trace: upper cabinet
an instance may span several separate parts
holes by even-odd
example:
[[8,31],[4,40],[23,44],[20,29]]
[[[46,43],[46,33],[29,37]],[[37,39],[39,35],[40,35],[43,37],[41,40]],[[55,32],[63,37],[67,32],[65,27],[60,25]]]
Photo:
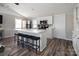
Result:
[[48,25],[49,24],[53,24],[53,16],[48,16],[44,17],[38,17],[32,20],[37,20],[37,24],[40,24],[40,21],[45,20],[47,20]]
[[43,17],[43,20],[47,20],[48,22],[48,24],[52,24],[53,20],[52,22],[52,16],[46,16],[48,17]]

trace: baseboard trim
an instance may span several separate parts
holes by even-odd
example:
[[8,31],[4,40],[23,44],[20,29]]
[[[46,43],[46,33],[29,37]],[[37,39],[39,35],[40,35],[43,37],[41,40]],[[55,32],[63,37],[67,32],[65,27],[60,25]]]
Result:
[[[64,38],[59,38],[57,39],[62,39],[72,41],[72,39]],[[53,37],[56,38],[58,37]]]
[[11,38],[15,36],[6,36],[4,37],[2,38],[4,39]]

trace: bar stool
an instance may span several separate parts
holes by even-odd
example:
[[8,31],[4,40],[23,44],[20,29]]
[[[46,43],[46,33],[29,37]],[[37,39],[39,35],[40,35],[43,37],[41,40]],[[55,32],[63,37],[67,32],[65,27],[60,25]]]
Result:
[[[31,40],[32,40],[32,47],[36,50],[36,54],[39,48],[39,51],[40,51],[40,37],[30,36]],[[37,41],[39,41],[38,43],[39,43],[39,45],[37,44]],[[36,43],[33,42],[36,41]],[[36,46],[34,47],[34,46]],[[35,48],[35,47],[37,47]]]
[[18,33],[17,36],[18,37],[17,40],[17,45],[20,46],[21,45],[23,49],[24,47],[24,35],[20,33]]
[[25,41],[24,39],[24,44],[26,48],[29,48],[30,41],[29,43],[30,39],[30,35],[28,35],[24,34],[26,39]]
[[[36,37],[31,35],[22,34],[22,33],[15,34],[17,35],[17,45],[19,46],[20,44],[23,48],[27,47],[27,48],[31,48],[36,50],[36,55],[38,50],[38,48],[40,52],[40,37]],[[33,42],[30,42],[30,40]],[[25,39],[24,39],[25,38]],[[39,41],[39,42],[38,41]],[[38,42],[38,43],[37,42]],[[39,44],[38,44],[39,43]]]

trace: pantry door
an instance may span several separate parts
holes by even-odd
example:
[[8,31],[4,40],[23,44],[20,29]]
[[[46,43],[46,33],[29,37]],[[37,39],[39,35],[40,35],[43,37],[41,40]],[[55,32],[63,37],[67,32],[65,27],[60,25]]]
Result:
[[66,30],[65,26],[66,28],[65,23],[65,14],[61,14],[57,15],[54,15],[54,24],[55,28],[54,33],[54,37],[59,38],[65,39],[66,37],[66,31],[64,30]]

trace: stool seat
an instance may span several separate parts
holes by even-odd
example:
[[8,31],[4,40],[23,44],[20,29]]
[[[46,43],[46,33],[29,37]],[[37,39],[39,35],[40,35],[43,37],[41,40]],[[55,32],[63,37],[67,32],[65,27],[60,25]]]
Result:
[[[36,53],[37,53],[37,51],[39,49],[40,52],[40,37],[36,37],[31,35],[23,34],[23,33],[18,33],[14,35],[18,36],[17,42],[19,46],[20,43],[24,49],[24,46],[27,46],[28,48],[32,48],[36,50]],[[37,41],[39,41],[39,45],[37,44]],[[19,35],[21,38],[19,39]],[[30,42],[30,40],[33,42]],[[35,46],[36,46],[36,49]],[[34,42],[34,41],[36,41]],[[25,38],[25,39],[24,39]],[[36,42],[36,43],[35,42]]]
[[41,37],[30,36],[30,39],[35,40],[39,40],[40,38]]
[[33,40],[39,40],[40,38],[41,37],[36,37],[31,35],[21,34],[23,33],[18,33],[18,36],[20,36],[32,39]]

